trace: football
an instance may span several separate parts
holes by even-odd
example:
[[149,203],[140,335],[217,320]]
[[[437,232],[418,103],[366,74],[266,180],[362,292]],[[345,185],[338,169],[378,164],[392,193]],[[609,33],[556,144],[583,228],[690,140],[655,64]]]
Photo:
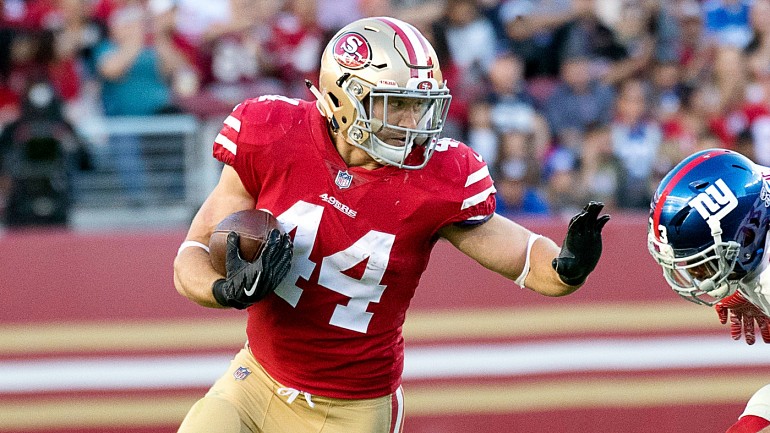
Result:
[[227,216],[218,224],[209,240],[210,258],[213,267],[222,275],[226,275],[227,236],[229,232],[234,231],[240,235],[239,245],[241,257],[245,260],[252,261],[258,257],[271,229],[278,229],[281,233],[285,233],[276,218],[268,211],[256,209],[250,209],[236,212]]

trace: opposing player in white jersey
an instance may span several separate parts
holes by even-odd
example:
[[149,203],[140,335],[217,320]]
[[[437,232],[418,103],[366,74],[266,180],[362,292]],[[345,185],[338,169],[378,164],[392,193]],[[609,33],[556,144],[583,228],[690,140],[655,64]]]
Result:
[[[601,231],[609,216],[599,216],[602,204],[592,202],[571,221],[562,247],[495,213],[495,189],[484,160],[465,145],[452,139],[439,139],[451,98],[432,46],[413,26],[395,19],[383,17],[361,19],[341,29],[327,45],[321,60],[320,89],[309,86],[317,100],[310,102],[278,96],[262,96],[242,102],[226,120],[214,144],[214,156],[225,164],[219,183],[197,213],[174,263],[176,290],[201,306],[248,309],[247,343],[226,372],[188,413],[179,432],[387,433],[401,431],[403,420],[402,372],[405,346],[401,331],[407,309],[436,242],[442,237],[487,268],[545,296],[564,296],[580,288],[601,257]],[[241,260],[237,250],[237,236],[229,235],[227,275],[219,275],[212,267],[205,247],[216,224],[229,213],[254,207],[271,211],[289,235],[273,235],[262,254],[252,263]]]
[[[770,244],[770,169],[756,164],[742,155],[726,149],[711,149],[695,153],[678,164],[661,182],[652,200],[648,233],[649,251],[662,268],[666,280],[676,293],[689,301],[709,306],[714,306],[722,323],[729,321],[732,338],[738,341],[743,335],[747,344],[754,344],[756,327],[765,343],[770,343],[770,276],[768,248]],[[770,425],[770,385],[755,393],[737,423],[730,428],[729,433],[754,433]]]

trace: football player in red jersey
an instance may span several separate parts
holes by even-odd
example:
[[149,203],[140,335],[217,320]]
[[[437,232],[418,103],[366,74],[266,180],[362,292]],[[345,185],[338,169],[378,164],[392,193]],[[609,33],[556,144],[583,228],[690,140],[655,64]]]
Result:
[[[395,19],[383,17],[358,20],[340,30],[327,46],[321,58],[320,89],[309,86],[317,100],[310,102],[278,96],[262,96],[242,102],[227,118],[214,144],[214,156],[225,164],[219,182],[196,215],[174,263],[175,286],[182,295],[203,306],[247,308],[247,346],[235,356],[229,369],[188,413],[179,432],[282,432],[375,433],[400,432],[403,420],[401,381],[405,346],[401,331],[406,312],[435,243],[442,237],[487,268],[545,296],[564,296],[580,288],[602,255],[601,231],[610,216],[599,216],[603,204],[592,202],[569,222],[563,247],[495,213],[495,189],[484,160],[460,141],[438,138],[451,100],[433,48],[415,27]],[[251,264],[240,259],[235,234],[228,239],[227,275],[218,275],[212,267],[205,247],[216,224],[231,212],[255,207],[272,211],[289,236],[272,235],[263,253]]]
[[[738,340],[743,336],[747,344],[755,344],[755,325],[765,344],[770,342],[770,256],[767,252],[770,244],[770,168],[758,165],[739,153],[724,149],[708,149],[693,154],[674,167],[662,180],[651,202],[648,242],[649,252],[661,266],[666,280],[674,291],[685,299],[701,305],[714,306],[721,322],[725,325],[729,320],[732,339]],[[743,433],[770,432],[770,384],[756,392],[735,424],[729,428],[728,433]]]

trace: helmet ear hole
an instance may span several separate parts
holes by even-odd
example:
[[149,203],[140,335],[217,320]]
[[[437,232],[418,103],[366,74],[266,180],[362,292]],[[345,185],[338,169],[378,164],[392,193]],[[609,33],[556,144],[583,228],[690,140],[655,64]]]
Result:
[[342,123],[347,123],[348,121],[346,116],[342,116],[341,119]]
[[743,232],[743,239],[741,239],[741,247],[744,248],[750,245],[754,242],[756,235],[756,234],[755,230],[749,229],[744,229]]
[[327,95],[331,101],[334,106],[334,107],[339,108],[340,106],[339,100],[333,93],[329,92]]
[[684,207],[671,218],[670,224],[674,227],[680,227],[683,223],[685,219],[689,216],[692,209],[688,207]]

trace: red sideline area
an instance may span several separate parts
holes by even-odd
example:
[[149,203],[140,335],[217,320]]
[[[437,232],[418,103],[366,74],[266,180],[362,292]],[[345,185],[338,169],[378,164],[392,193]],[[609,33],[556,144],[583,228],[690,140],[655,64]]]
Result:
[[[502,378],[468,377],[406,380],[407,415],[404,431],[411,433],[510,432],[614,432],[637,433],[668,432],[722,432],[735,421],[753,391],[770,381],[770,357],[765,365],[703,371],[682,369],[670,371],[590,371],[579,374],[559,373]],[[114,232],[80,233],[58,230],[38,230],[7,232],[0,235],[0,330],[22,328],[31,335],[46,325],[108,324],[114,321],[124,322],[203,321],[239,318],[243,312],[204,309],[177,295],[172,283],[172,261],[185,232],[182,228],[172,232]],[[426,317],[425,313],[437,313],[510,309],[563,308],[590,316],[603,306],[644,304],[687,309],[689,305],[668,289],[658,268],[646,251],[646,215],[616,214],[605,229],[604,255],[594,274],[581,290],[565,298],[547,298],[519,288],[508,280],[488,272],[443,241],[438,244],[412,304],[410,315]],[[182,394],[194,401],[206,388],[167,390],[96,390],[72,392],[0,393],[0,415],[5,410],[34,410],[35,403],[54,412],[46,403],[80,396],[86,401],[169,398],[173,402]],[[623,332],[615,332],[611,323],[599,330],[539,334],[535,323],[532,335],[497,335],[486,342],[513,344],[585,337],[634,339],[669,335],[720,336],[729,341],[728,329],[718,326],[668,329],[636,330],[627,322]],[[653,385],[646,391],[637,391],[647,384],[672,382],[690,386],[689,378],[730,382],[730,373],[748,379],[750,386],[728,398],[688,396],[678,405],[676,398],[656,403]],[[147,425],[78,425],[71,422],[58,426],[35,424],[8,430],[0,417],[0,432],[118,432],[123,433],[174,432],[179,420],[147,421]],[[463,390],[486,389],[517,393],[535,392],[542,387],[552,387],[545,395],[559,396],[562,385],[567,398],[550,406],[542,401],[528,409],[525,403],[507,412],[505,401],[482,393],[469,399],[465,410],[452,409],[451,401],[441,401],[448,396],[463,396]],[[561,243],[568,220],[556,218],[518,222]],[[477,335],[463,339],[435,341],[428,337],[406,346],[459,345],[487,340]],[[615,397],[602,399],[600,394],[583,394],[585,384],[607,384],[609,394],[628,383]],[[24,361],[26,352],[2,353],[4,345],[0,339],[0,360]],[[73,354],[58,348],[48,356],[70,359]],[[213,347],[208,350],[234,354],[238,347]],[[167,354],[163,349],[142,348],[139,353]],[[40,348],[29,348],[29,359],[40,357]],[[499,409],[485,411],[486,398]],[[411,388],[416,411],[409,413]],[[438,400],[419,403],[435,392]],[[768,351],[760,342],[752,349]],[[669,318],[661,316],[656,321],[664,324]],[[651,400],[637,396],[645,393],[653,396]],[[756,388],[751,382],[756,374]]]
[[[219,317],[223,312],[198,307],[179,296],[173,288],[172,263],[178,247],[186,232],[79,233],[51,230],[6,232],[0,239],[0,268],[4,289],[0,294],[3,308],[0,314],[0,323],[17,323],[68,320],[111,320],[118,316],[125,319],[185,317]],[[646,217],[634,215],[614,215],[605,229],[603,258],[585,287],[566,298],[547,298],[519,288],[504,278],[487,271],[445,242],[438,242],[412,304],[412,309],[442,310],[525,305],[588,305],[596,302],[653,301],[674,299],[665,285],[661,272],[646,251]],[[559,244],[563,239],[567,219],[518,220],[535,232],[551,237]]]

